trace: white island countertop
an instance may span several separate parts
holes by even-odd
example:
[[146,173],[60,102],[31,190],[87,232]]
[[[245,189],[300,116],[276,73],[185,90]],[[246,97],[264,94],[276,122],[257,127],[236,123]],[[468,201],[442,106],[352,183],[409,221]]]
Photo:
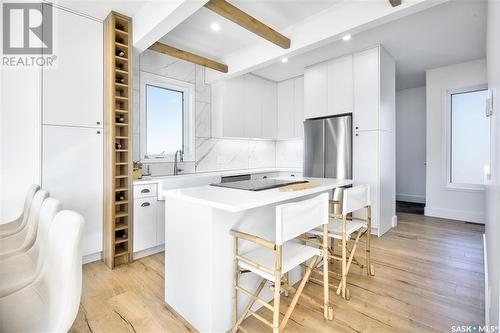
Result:
[[187,188],[162,191],[162,195],[167,199],[172,198],[182,199],[188,201],[231,212],[238,212],[267,205],[285,201],[301,197],[311,194],[324,192],[338,187],[347,186],[353,184],[352,180],[327,179],[323,178],[294,177],[279,177],[275,179],[298,180],[307,180],[321,185],[310,189],[297,191],[283,192],[278,188],[260,191],[251,191],[206,185]]

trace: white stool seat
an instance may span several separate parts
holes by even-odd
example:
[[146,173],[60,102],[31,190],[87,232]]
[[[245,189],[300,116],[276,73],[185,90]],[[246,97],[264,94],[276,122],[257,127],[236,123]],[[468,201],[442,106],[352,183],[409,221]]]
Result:
[[21,231],[26,225],[31,205],[34,196],[39,189],[40,191],[40,186],[36,185],[31,185],[27,192],[24,204],[23,211],[18,218],[10,222],[0,224],[0,238],[12,235],[16,233]]
[[36,277],[38,262],[30,256],[26,254],[22,254],[17,256],[9,258],[4,261],[0,261],[0,297],[3,297],[20,288],[32,282]]
[[[282,267],[281,274],[283,275],[299,265],[317,255],[321,256],[321,250],[313,247],[300,244],[293,241],[288,241],[283,244],[282,257]],[[251,260],[269,269],[273,270],[274,268],[276,257],[275,252],[270,249],[262,247],[259,247],[240,256]],[[270,281],[275,282],[275,277],[268,272],[248,264],[240,260],[238,265],[242,268],[253,272]]]
[[[342,221],[338,219],[329,218],[328,230],[329,232],[329,237],[334,238],[340,240],[342,239]],[[358,221],[348,221],[346,224],[346,233],[348,236],[366,226],[366,224]],[[311,231],[310,234],[321,236],[323,231],[319,228]]]

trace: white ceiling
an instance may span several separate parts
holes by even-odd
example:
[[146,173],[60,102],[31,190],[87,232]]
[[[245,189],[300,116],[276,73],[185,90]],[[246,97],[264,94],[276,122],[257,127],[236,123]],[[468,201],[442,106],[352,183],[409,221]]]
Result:
[[[163,43],[216,60],[220,60],[226,55],[251,44],[262,42],[261,38],[232,22],[205,8],[202,8],[159,40]],[[232,4],[275,29],[280,31],[299,22],[312,15],[320,12],[339,2],[339,0],[229,0]],[[209,27],[214,22],[221,24],[221,31],[213,32]]]
[[143,7],[148,1],[126,0],[107,0],[103,1],[97,0],[56,0],[55,3],[66,8],[82,13],[100,20],[104,20],[112,10],[127,16],[131,17]]
[[396,58],[396,84],[398,90],[425,85],[425,70],[466,61],[484,58],[486,53],[486,2],[482,0],[452,0],[446,3],[353,36],[350,42],[338,41],[328,45],[294,57],[290,57],[288,63],[284,64],[280,62],[255,71],[254,74],[276,81],[280,81],[303,74],[304,68],[313,64],[346,54],[380,43]]

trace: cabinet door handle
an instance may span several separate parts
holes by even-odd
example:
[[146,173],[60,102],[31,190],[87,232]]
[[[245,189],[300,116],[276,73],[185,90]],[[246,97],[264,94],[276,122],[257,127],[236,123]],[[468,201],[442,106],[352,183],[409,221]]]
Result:
[[354,135],[359,136],[359,134],[357,133]]
[[359,129],[358,125],[357,127],[356,125],[355,129]]
[[100,134],[102,132],[98,130],[97,133],[98,134]]
[[141,193],[150,193],[150,190],[148,189],[143,189],[142,188]]
[[146,207],[150,206],[150,203],[149,202],[145,202],[141,204],[141,207]]

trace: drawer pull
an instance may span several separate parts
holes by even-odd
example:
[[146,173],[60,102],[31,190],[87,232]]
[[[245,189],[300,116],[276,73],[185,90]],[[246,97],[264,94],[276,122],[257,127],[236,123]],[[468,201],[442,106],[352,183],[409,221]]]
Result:
[[150,203],[149,202],[145,202],[141,204],[141,207],[146,207],[150,206]]
[[142,188],[141,193],[150,193],[150,190],[148,189],[143,189]]

